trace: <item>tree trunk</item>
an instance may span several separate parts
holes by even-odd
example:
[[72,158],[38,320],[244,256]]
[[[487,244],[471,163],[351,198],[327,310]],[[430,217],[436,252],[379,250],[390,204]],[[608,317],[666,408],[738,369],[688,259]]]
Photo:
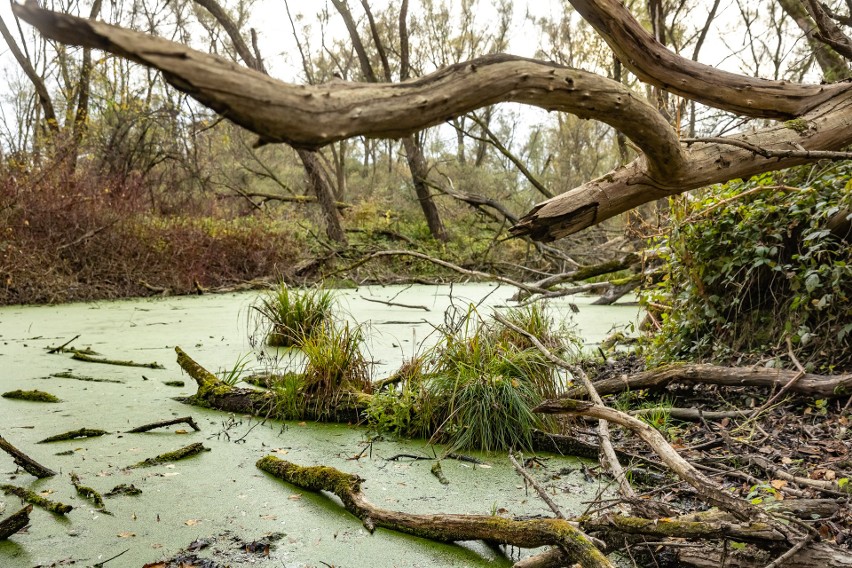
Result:
[[301,149],[297,149],[297,153],[302,162],[306,172],[309,184],[313,189],[320,204],[326,224],[326,233],[330,239],[341,244],[346,245],[348,241],[342,226],[341,217],[334,197],[334,193],[323,174],[322,166],[315,152]]
[[437,209],[426,182],[428,168],[420,147],[412,137],[405,137],[402,141],[405,149],[407,162],[411,173],[415,191],[422,210],[426,219],[430,232],[435,239],[441,242],[449,241],[449,237],[441,220]]

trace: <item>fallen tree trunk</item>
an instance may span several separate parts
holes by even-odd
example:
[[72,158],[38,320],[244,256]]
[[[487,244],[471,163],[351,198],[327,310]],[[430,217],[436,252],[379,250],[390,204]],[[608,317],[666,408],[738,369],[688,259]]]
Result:
[[[628,390],[662,388],[673,383],[712,384],[727,386],[783,387],[798,375],[798,371],[753,367],[728,367],[705,364],[673,364],[631,375],[612,378],[593,383],[600,395],[616,394]],[[790,387],[790,391],[813,396],[828,397],[848,396],[852,391],[852,374],[830,376],[811,374],[805,374]],[[565,398],[580,398],[586,396],[586,389],[581,386],[565,392]]]
[[197,393],[185,401],[191,404],[234,413],[248,414],[266,418],[320,420],[345,423],[358,423],[370,397],[366,393],[341,392],[331,400],[329,404],[322,404],[312,394],[306,393],[301,397],[299,413],[295,415],[291,414],[290,405],[281,404],[281,397],[272,390],[259,391],[255,389],[234,387],[222,381],[191,358],[179,347],[175,347],[178,363],[185,372],[196,381],[198,388]]
[[613,566],[602,552],[596,548],[584,534],[567,521],[559,519],[538,519],[518,521],[495,516],[476,515],[416,514],[397,512],[379,508],[369,502],[360,491],[361,478],[329,467],[303,467],[269,455],[256,462],[258,468],[282,480],[307,490],[331,492],[340,498],[346,510],[362,520],[365,527],[372,533],[377,526],[428,539],[444,542],[482,540],[526,548],[535,548],[547,545],[561,546],[570,560],[588,568]]

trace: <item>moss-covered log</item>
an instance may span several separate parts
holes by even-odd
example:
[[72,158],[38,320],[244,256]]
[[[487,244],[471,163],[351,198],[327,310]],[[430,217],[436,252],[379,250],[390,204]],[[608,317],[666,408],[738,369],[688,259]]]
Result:
[[50,512],[63,515],[73,510],[72,506],[57,502],[51,501],[32,491],[24,488],[9,484],[1,484],[0,489],[7,495],[11,494],[17,496],[24,501],[40,507]]
[[758,522],[741,523],[731,518],[716,520],[700,521],[677,518],[648,519],[614,514],[610,514],[583,521],[581,524],[584,530],[591,533],[614,533],[615,537],[623,540],[625,534],[646,536],[651,539],[682,538],[693,540],[716,540],[729,539],[741,542],[748,542],[764,544],[785,542],[784,537],[767,524]]
[[195,395],[187,399],[188,403],[233,413],[240,413],[279,419],[300,419],[347,423],[355,423],[359,422],[370,398],[369,394],[354,392],[341,392],[331,400],[320,400],[315,393],[302,393],[297,401],[285,400],[286,395],[273,391],[261,391],[228,385],[195,361],[179,347],[175,347],[178,363],[185,372],[197,382],[198,389]]
[[16,465],[38,478],[43,478],[55,476],[55,472],[43,466],[25,454],[10,443],[0,435],[0,449],[11,455]]
[[102,436],[109,433],[106,430],[81,428],[77,430],[67,432],[48,437],[37,442],[39,444],[78,439],[80,438],[97,437]]
[[19,390],[9,391],[2,394],[2,398],[40,402],[56,403],[60,402],[60,399],[54,395],[40,390]]
[[0,541],[4,540],[20,530],[29,524],[29,514],[32,510],[32,505],[28,505],[7,518],[0,521]]
[[322,466],[304,467],[268,455],[257,462],[257,467],[278,478],[306,490],[331,492],[339,497],[347,510],[360,519],[371,533],[377,526],[428,539],[444,542],[482,540],[526,548],[534,548],[547,545],[560,546],[572,561],[588,568],[613,566],[602,552],[596,548],[584,534],[567,521],[560,519],[536,519],[519,521],[495,516],[471,515],[419,515],[392,511],[379,508],[372,504],[361,494],[360,485],[363,480],[358,476],[344,473],[334,468]]
[[75,472],[70,474],[72,484],[73,484],[78,495],[88,499],[91,499],[96,508],[100,509],[103,512],[109,514],[105,509],[105,504],[103,498],[99,492],[90,487],[82,485],[79,478]]
[[198,454],[204,451],[210,451],[210,449],[204,447],[202,443],[194,443],[176,450],[159,455],[152,458],[148,458],[142,461],[128,467],[127,469],[143,468],[178,461]]

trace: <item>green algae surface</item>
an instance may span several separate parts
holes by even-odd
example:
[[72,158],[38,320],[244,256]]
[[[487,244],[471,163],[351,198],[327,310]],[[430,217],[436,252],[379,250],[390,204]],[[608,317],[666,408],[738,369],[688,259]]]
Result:
[[[278,534],[267,556],[238,553],[221,561],[232,566],[374,566],[378,567],[511,566],[518,550],[501,553],[480,543],[439,544],[381,529],[371,535],[331,497],[297,489],[256,470],[255,461],[271,454],[306,465],[328,465],[363,478],[364,495],[380,507],[412,512],[552,516],[546,505],[526,489],[504,455],[477,455],[487,467],[444,458],[440,464],[449,484],[443,486],[430,472],[435,461],[388,460],[402,453],[435,457],[426,442],[375,439],[361,427],[261,420],[183,405],[172,397],[193,395],[196,387],[174,362],[174,345],[181,345],[211,372],[227,369],[249,350],[247,315],[257,293],[0,309],[0,391],[47,387],[64,401],[56,405],[37,405],[0,397],[0,432],[13,444],[60,475],[42,481],[17,470],[9,456],[0,453],[0,484],[15,484],[75,508],[62,518],[37,508],[31,515],[31,528],[0,543],[0,567],[23,568],[72,560],[78,565],[95,565],[126,549],[111,565],[136,567],[173,556],[196,540],[230,534],[249,542]],[[382,378],[397,368],[443,319],[444,308],[452,302],[487,300],[483,306],[504,304],[515,290],[481,284],[449,287],[371,287],[337,292],[351,319],[368,325],[368,357],[375,361],[374,378]],[[600,488],[584,482],[576,459],[551,456],[542,470],[533,472],[570,516],[580,514]],[[583,336],[592,343],[601,341],[613,324],[635,321],[638,311],[634,306],[586,306],[590,299],[574,298],[581,311],[573,316]],[[97,365],[74,360],[66,353],[47,354],[44,347],[62,344],[78,333],[74,348],[88,347],[123,359],[164,362],[165,370]],[[189,459],[142,469],[123,469],[130,464],[202,441],[209,450]],[[95,427],[111,434],[65,442],[71,453],[36,443],[52,433]],[[192,415],[202,429],[197,433],[181,424],[141,434],[125,433],[135,426],[186,415]],[[88,487],[104,496],[111,515],[105,515],[76,491],[68,474],[76,473]],[[429,306],[429,313],[364,302],[359,296]],[[93,382],[42,378],[56,372],[122,382]],[[13,495],[0,495],[0,516],[17,509],[21,500]],[[141,495],[108,497],[112,489],[122,485],[139,488]],[[269,367],[257,362],[251,372],[271,372]],[[184,389],[164,384],[185,379]],[[280,352],[268,348],[267,360]],[[230,553],[222,543],[212,548]],[[214,556],[207,548],[196,554]]]

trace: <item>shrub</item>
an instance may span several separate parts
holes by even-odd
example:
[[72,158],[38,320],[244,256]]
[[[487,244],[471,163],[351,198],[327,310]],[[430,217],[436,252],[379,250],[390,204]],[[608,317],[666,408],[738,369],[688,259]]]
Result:
[[788,339],[799,358],[813,368],[827,371],[852,369],[852,308],[852,248],[848,239],[833,233],[828,223],[852,212],[851,163],[840,163],[825,167],[805,167],[733,181],[690,197],[672,200],[672,222],[669,232],[652,243],[662,252],[666,277],[642,293],[642,298],[657,326],[648,344],[651,363],[675,359],[746,363],[786,357]]

